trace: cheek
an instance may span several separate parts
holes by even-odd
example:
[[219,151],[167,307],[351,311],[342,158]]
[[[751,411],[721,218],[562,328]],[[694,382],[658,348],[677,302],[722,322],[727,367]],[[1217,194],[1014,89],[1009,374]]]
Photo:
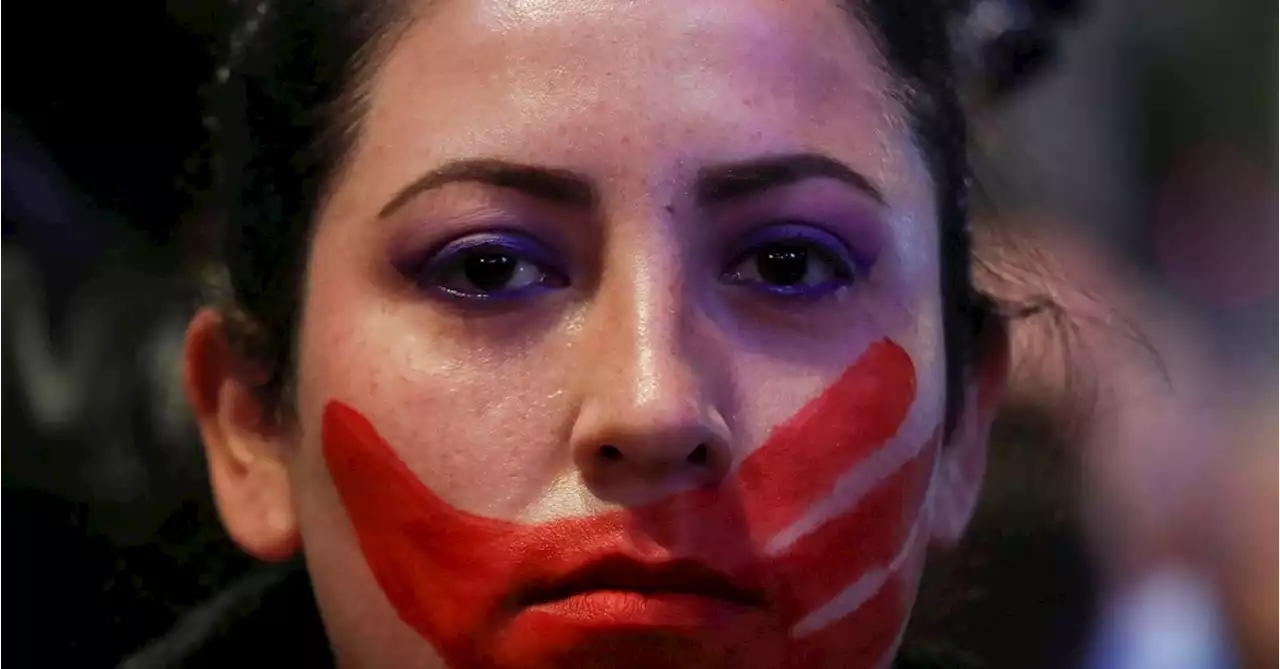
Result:
[[[571,397],[566,393],[568,361],[574,353],[572,346],[546,344],[562,333],[551,327],[538,338],[517,342],[495,341],[446,318],[432,315],[417,297],[391,298],[366,277],[337,262],[325,263],[325,252],[317,247],[315,276],[326,265],[328,273],[311,279],[299,341],[297,389],[301,426],[319,426],[324,403],[335,399],[364,407],[398,449],[408,465],[445,498],[459,508],[498,517],[512,517],[538,497],[570,460],[563,447],[571,426]],[[303,456],[308,462],[319,458],[318,435],[306,435]]]
[[[353,369],[315,389],[317,396],[328,390],[327,396],[370,407],[369,412],[397,444],[404,461],[444,498],[459,508],[496,517],[514,517],[541,495],[570,462],[564,448],[571,415],[554,374],[509,379],[504,369],[481,365],[464,369],[453,368],[437,373],[416,371],[399,372]],[[369,383],[369,376],[382,376],[381,380]]]

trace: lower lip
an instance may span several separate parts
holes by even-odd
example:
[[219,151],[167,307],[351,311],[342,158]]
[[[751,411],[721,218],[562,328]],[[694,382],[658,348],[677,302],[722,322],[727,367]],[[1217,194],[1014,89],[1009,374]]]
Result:
[[773,627],[768,613],[761,607],[745,606],[717,598],[675,593],[642,593],[631,591],[594,591],[521,609],[493,640],[490,647],[497,666],[606,668],[673,666],[735,666],[725,662],[746,639],[761,641]]
[[758,609],[715,598],[683,593],[643,593],[631,591],[592,591],[552,602],[535,605],[526,609],[524,613],[553,618],[559,623],[587,627],[631,627],[693,630],[724,625],[729,619],[748,614]]

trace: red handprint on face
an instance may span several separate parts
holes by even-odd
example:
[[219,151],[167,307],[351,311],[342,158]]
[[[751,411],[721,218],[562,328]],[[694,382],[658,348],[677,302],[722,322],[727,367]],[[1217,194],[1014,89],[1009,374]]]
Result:
[[[711,666],[746,667],[873,666],[884,661],[895,645],[909,607],[909,583],[896,575],[920,523],[938,438],[910,450],[881,448],[898,432],[915,398],[915,369],[905,351],[888,340],[873,344],[832,386],[783,424],[720,485],[670,496],[654,503],[595,516],[528,525],[478,516],[451,507],[422,483],[357,411],[335,401],[326,406],[322,436],[326,460],[372,573],[398,614],[456,669],[555,666]],[[620,604],[626,615],[601,615],[580,602],[533,605],[530,595],[602,554],[653,565],[677,563],[716,582],[734,584],[724,603],[646,599]],[[821,506],[838,484],[863,487],[853,508],[823,515]]]

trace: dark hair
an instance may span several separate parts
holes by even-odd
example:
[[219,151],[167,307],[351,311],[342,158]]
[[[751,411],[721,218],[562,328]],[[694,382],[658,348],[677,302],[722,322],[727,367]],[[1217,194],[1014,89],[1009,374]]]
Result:
[[[369,2],[365,0],[268,0],[250,7],[231,38],[227,59],[211,89],[213,179],[211,221],[219,232],[218,301],[223,308],[233,345],[260,370],[262,398],[278,410],[288,406],[303,273],[313,219],[357,132],[368,73],[403,21],[404,0]],[[1010,13],[1007,27],[985,38],[972,39],[956,28],[975,5],[985,3],[1010,8],[1009,0],[857,0],[849,12],[870,30],[898,84],[893,91],[908,115],[935,185],[940,229],[940,272],[947,365],[947,429],[954,425],[964,378],[985,318],[996,315],[991,301],[974,291],[971,274],[967,140],[962,90],[966,87],[985,94],[997,93],[1019,80],[1011,74],[1034,62],[1037,20]],[[1045,6],[1065,3],[1041,0]]]

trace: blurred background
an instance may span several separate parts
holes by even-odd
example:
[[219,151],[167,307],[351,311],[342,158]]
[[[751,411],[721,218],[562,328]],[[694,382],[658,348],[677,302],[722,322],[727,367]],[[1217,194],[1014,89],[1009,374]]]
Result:
[[[1035,76],[995,82],[972,102],[981,112],[975,131],[981,283],[1028,313],[1015,326],[1014,383],[996,429],[986,493],[972,532],[960,549],[931,568],[911,633],[987,667],[1167,668],[1276,666],[1277,658],[1277,279],[1277,4],[1271,0],[1044,0],[1008,14],[1028,39],[1000,45],[1015,71],[1035,66]],[[201,97],[235,20],[230,6],[212,0],[170,0],[166,3],[22,3],[10,6],[10,36],[26,38],[10,62],[10,96],[3,104],[3,419],[4,593],[4,658],[53,666],[113,666],[254,567],[227,542],[212,509],[200,446],[185,409],[177,366],[184,325],[198,297],[187,262],[203,238],[194,211],[205,180]]]

